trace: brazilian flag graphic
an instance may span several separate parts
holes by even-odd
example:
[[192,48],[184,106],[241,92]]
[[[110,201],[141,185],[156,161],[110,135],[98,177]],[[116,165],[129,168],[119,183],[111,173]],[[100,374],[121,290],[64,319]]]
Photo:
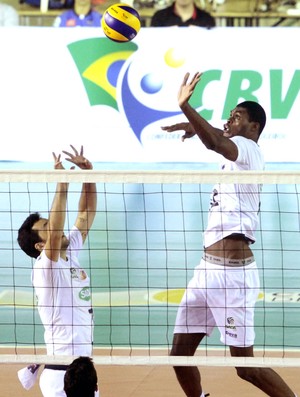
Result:
[[78,69],[87,93],[91,106],[96,105],[106,105],[114,108],[118,111],[118,106],[116,98],[116,88],[118,76],[122,66],[127,59],[138,49],[137,45],[131,42],[125,43],[117,43],[105,38],[90,38],[72,43],[67,46]]

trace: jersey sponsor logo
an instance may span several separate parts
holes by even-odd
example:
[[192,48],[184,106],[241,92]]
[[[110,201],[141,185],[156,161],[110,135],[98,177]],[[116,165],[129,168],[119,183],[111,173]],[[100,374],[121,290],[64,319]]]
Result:
[[226,330],[225,334],[226,332],[226,336],[227,335],[232,338],[237,338],[237,334],[230,332]]
[[227,323],[226,328],[235,330],[236,328],[235,324],[234,319],[233,317],[228,317],[227,319]]
[[90,301],[91,299],[91,293],[89,287],[84,287],[79,293],[79,297],[81,300]]
[[86,279],[87,278],[87,274],[86,273],[83,269],[71,268],[70,270],[71,274],[71,278],[74,279],[78,279],[76,280],[82,281]]
[[237,338],[237,333],[233,331],[237,331],[236,330],[235,322],[233,317],[228,317],[227,320],[227,324],[225,326],[226,329],[225,334],[232,338]]

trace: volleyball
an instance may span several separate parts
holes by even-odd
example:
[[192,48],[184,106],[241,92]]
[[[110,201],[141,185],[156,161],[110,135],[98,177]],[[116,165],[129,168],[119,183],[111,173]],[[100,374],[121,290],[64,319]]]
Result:
[[101,23],[103,31],[106,36],[113,41],[121,43],[130,41],[135,38],[140,29],[141,25],[140,17],[138,12],[134,8],[129,5],[122,3],[116,3],[118,4],[111,5],[103,14]]

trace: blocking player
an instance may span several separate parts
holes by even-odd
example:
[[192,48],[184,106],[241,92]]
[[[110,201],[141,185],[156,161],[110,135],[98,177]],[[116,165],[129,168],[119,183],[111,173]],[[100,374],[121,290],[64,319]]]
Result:
[[[32,272],[32,281],[37,298],[38,311],[45,330],[44,335],[48,355],[62,355],[91,356],[92,352],[93,332],[93,311],[91,305],[90,281],[86,272],[81,268],[78,257],[95,217],[97,201],[96,185],[92,183],[83,183],[79,201],[78,212],[74,225],[68,235],[64,234],[67,206],[68,183],[58,183],[48,219],[41,217],[39,213],[30,214],[20,228],[18,234],[18,242],[22,250],[31,257],[36,259]],[[66,397],[64,390],[64,377],[67,367],[63,365],[46,365],[40,377],[40,387],[44,397]],[[64,151],[67,160],[81,169],[89,170],[93,168],[91,162],[84,157],[82,146],[79,152],[72,146],[73,153]],[[60,156],[53,153],[55,169],[64,169]]]

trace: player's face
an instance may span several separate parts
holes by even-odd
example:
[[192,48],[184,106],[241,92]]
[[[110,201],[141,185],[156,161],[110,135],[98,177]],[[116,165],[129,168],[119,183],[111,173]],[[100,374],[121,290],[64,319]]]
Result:
[[43,218],[41,219],[40,219],[33,225],[32,230],[33,230],[37,231],[40,238],[42,242],[46,242],[48,234],[48,220]]
[[[48,219],[42,218],[41,218],[33,225],[32,229],[37,231],[42,242],[44,243],[47,241],[48,235],[48,223],[49,223]],[[67,248],[69,244],[69,241],[63,232],[62,234],[61,247],[62,249]]]
[[237,107],[231,111],[230,117],[228,118],[227,123],[224,124],[224,129],[223,136],[230,138],[237,135],[247,137],[249,137],[249,132],[251,127],[251,123],[249,121],[249,117],[246,109],[241,108]]

